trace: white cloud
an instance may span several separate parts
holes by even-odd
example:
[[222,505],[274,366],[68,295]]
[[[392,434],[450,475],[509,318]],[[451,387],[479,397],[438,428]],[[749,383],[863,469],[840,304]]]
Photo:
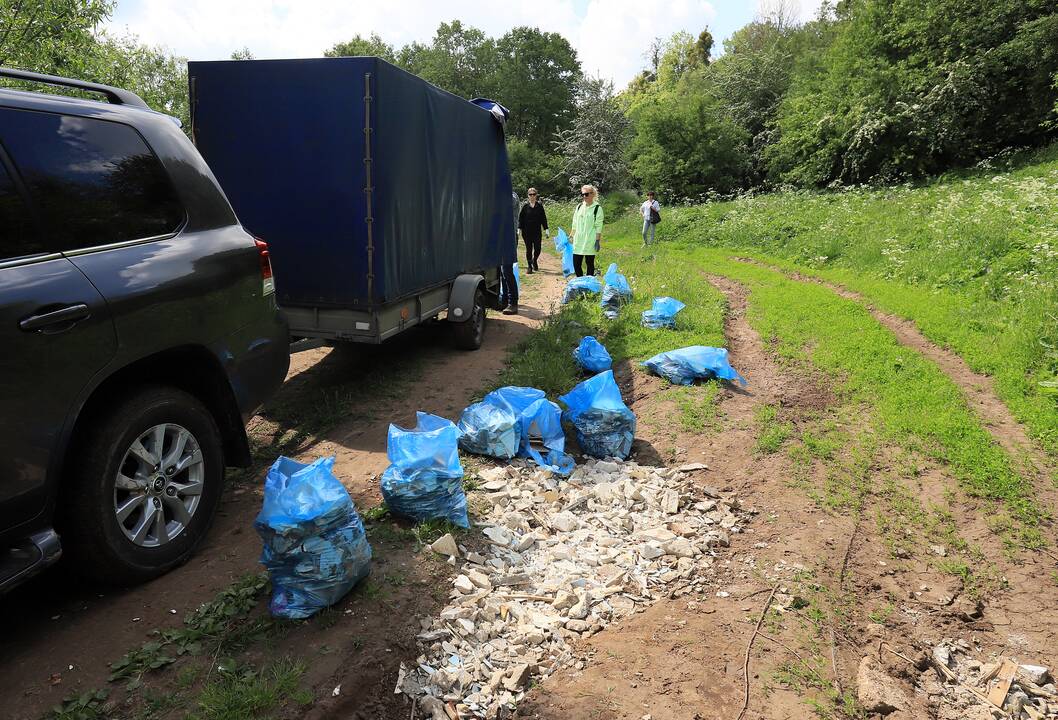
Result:
[[[708,25],[718,33],[717,41],[750,19],[760,0],[681,0],[660,4],[634,0],[538,0],[514,3],[485,0],[400,0],[382,3],[340,0],[121,0],[109,29],[117,33],[132,32],[145,42],[168,47],[171,51],[195,60],[227,59],[232,52],[247,46],[258,58],[317,57],[333,44],[358,34],[366,36],[373,32],[395,46],[430,40],[439,23],[457,19],[497,37],[516,25],[528,25],[563,34],[576,49],[586,72],[612,79],[621,88],[645,65],[644,55],[654,37],[667,37],[682,29],[695,35]],[[813,17],[822,0],[787,0],[800,6],[802,19]]]

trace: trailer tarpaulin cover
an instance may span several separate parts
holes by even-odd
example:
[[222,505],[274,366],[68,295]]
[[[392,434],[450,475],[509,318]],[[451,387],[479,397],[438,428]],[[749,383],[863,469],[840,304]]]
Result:
[[[193,137],[246,228],[269,243],[276,276],[277,299],[280,305],[361,308],[395,300],[448,281],[463,272],[479,272],[515,260],[515,230],[510,205],[512,188],[503,132],[492,113],[375,57],[292,60],[189,62]],[[371,228],[373,278],[368,279],[369,224]],[[371,192],[366,192],[370,168]]]

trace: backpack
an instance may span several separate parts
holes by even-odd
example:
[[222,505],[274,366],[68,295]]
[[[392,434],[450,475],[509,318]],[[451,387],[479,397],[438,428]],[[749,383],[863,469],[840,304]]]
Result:
[[650,207],[650,211],[649,220],[651,224],[660,224],[661,220],[660,212],[653,207]]

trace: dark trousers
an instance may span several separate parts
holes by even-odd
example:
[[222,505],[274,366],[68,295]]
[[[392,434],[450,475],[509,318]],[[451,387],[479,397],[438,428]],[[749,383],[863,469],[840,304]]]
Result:
[[585,274],[582,270],[582,261],[586,260],[587,266],[587,275],[592,277],[595,273],[595,255],[585,255],[573,254],[574,267],[576,276],[580,277]]
[[538,235],[535,239],[523,235],[524,244],[525,243],[527,266],[534,270],[538,268],[538,259],[541,253],[542,238]]
[[500,265],[501,282],[500,301],[501,308],[510,305],[518,306],[519,302],[518,285],[514,275],[514,266],[512,262],[511,264]]

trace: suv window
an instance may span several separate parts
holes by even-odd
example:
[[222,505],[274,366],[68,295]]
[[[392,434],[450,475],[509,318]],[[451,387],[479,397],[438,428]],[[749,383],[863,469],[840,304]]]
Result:
[[29,213],[24,201],[11,179],[3,163],[0,161],[0,261],[45,252],[33,227]]
[[169,234],[176,231],[184,221],[184,211],[160,162],[137,132],[129,126],[114,122],[48,113],[0,108],[1,139],[21,176],[47,230],[47,250],[65,251]]

